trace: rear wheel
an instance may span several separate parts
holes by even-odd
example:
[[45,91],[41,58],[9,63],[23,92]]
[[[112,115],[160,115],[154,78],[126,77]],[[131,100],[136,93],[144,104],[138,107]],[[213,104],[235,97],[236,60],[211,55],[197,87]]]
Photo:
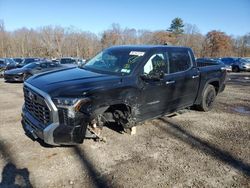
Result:
[[202,110],[203,111],[210,111],[212,108],[213,107],[216,96],[216,92],[214,86],[210,84],[208,84],[202,96],[202,100],[200,105],[198,105],[198,109]]

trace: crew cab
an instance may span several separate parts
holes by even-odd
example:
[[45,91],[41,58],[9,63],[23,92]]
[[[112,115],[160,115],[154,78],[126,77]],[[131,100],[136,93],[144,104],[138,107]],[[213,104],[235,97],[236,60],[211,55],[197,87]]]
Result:
[[51,145],[70,145],[82,143],[85,137],[98,137],[103,126],[113,121],[112,125],[120,125],[125,129],[129,129],[146,120],[159,117],[187,107],[194,106],[203,111],[209,111],[213,106],[216,95],[224,90],[226,77],[226,72],[225,67],[221,64],[217,64],[206,66],[199,66],[195,61],[193,52],[190,48],[161,45],[132,46],[115,46],[104,50],[91,59],[81,68],[70,68],[62,70],[58,70],[33,76],[26,80],[23,87],[25,100],[22,111],[22,124],[26,133],[31,135],[35,138],[39,138]]

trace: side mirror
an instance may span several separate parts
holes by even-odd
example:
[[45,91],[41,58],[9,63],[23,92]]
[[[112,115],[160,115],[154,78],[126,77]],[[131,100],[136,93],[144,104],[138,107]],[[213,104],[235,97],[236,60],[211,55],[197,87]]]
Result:
[[38,67],[35,69],[39,70],[42,70],[42,67]]

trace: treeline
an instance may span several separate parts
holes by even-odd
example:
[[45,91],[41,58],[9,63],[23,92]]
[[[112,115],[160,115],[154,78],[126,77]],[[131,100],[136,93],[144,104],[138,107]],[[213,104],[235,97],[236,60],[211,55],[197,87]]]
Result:
[[10,32],[5,29],[3,21],[0,21],[0,57],[49,57],[47,58],[67,56],[86,58],[90,58],[102,49],[113,45],[132,44],[168,44],[182,46],[188,46],[193,49],[197,57],[211,57],[234,56],[239,56],[243,57],[250,56],[250,33],[245,34],[247,35],[237,37],[229,36],[225,33],[220,31],[211,31],[204,35],[201,34],[197,26],[189,24],[183,24],[183,21],[179,17],[173,20],[171,25],[168,30],[151,31],[145,30],[138,30],[131,28],[123,28],[118,24],[113,24],[109,29],[105,30],[100,34],[78,30],[72,27],[66,28],[59,26],[49,26],[33,29],[22,28]]

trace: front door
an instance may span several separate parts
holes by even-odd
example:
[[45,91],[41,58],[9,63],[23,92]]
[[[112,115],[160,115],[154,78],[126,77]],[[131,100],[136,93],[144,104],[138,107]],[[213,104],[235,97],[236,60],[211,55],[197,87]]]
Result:
[[[143,80],[144,85],[141,91],[141,95],[140,102],[141,100],[140,113],[140,119],[145,119],[152,118],[157,116],[162,115],[168,112],[172,112],[184,107],[192,105],[195,100],[198,91],[199,83],[199,73],[198,69],[194,65],[192,59],[191,54],[188,49],[178,48],[166,48],[165,51],[163,49],[161,52],[153,54],[149,59],[145,65],[143,69],[144,75],[148,75],[149,79]],[[152,78],[153,78],[155,72],[157,74],[162,71],[163,75],[161,79],[151,79],[150,80],[150,74]]]
[[[140,100],[139,115],[138,119],[143,120],[147,119],[152,118],[161,114],[164,112],[164,103],[165,105],[167,99],[166,97],[167,91],[166,86],[164,80],[164,75],[167,67],[166,64],[166,57],[164,53],[165,52],[155,52],[149,59],[146,63],[143,68],[143,75],[145,75],[146,79],[143,79],[143,86],[141,90]],[[158,75],[162,74],[162,78],[158,77],[160,76]],[[155,76],[156,75],[158,76],[156,79]]]

